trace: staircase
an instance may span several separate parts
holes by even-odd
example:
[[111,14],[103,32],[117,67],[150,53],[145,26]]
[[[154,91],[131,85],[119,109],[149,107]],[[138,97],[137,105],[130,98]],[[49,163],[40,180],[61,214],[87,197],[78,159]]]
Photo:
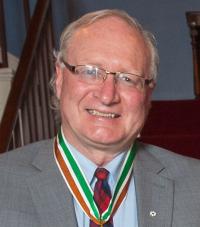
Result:
[[[8,67],[4,67],[0,68],[0,123],[2,118],[2,117],[5,107],[10,90],[13,78],[17,68],[19,60],[18,59],[18,58],[9,53],[7,53],[8,59]],[[2,59],[0,59],[1,63],[2,61]],[[0,51],[1,53],[1,49]]]
[[[51,52],[54,48],[54,42],[52,21],[51,8],[51,0],[38,0],[32,17],[30,18],[29,8],[26,12],[27,35],[17,69],[14,77],[12,81],[11,89],[8,96],[4,112],[1,120],[0,129],[0,152],[4,152],[11,149],[36,141],[53,137],[55,133],[55,123],[52,110],[50,108],[50,95],[49,82],[54,70],[52,52]],[[6,71],[7,64],[5,56],[5,45],[2,54],[4,62],[0,64],[5,68],[0,70]],[[28,2],[24,0],[25,7],[27,10]],[[1,6],[4,1],[1,0]],[[10,85],[8,82],[8,88]]]

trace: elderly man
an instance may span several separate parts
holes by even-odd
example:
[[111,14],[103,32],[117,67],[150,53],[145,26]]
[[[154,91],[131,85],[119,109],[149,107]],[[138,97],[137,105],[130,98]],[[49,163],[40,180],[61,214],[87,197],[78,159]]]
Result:
[[0,163],[0,203],[0,227],[25,227],[29,226],[54,227],[93,227],[97,226],[110,227],[123,227],[127,226],[140,227],[200,227],[200,166],[199,161],[183,157],[157,147],[137,142],[137,138],[141,131],[150,108],[151,95],[156,82],[158,58],[153,36],[142,28],[140,24],[123,11],[115,10],[103,10],[87,14],[71,24],[63,32],[60,43],[60,49],[57,54],[56,73],[53,82],[61,116],[61,127],[55,140],[39,142],[1,156]]

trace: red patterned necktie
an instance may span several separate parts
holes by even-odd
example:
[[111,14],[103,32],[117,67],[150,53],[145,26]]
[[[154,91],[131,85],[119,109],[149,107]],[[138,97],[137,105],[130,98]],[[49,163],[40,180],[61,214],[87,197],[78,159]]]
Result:
[[[111,197],[112,197],[111,194],[110,188],[107,180],[109,173],[105,168],[97,168],[94,174],[94,175],[97,179],[97,181],[94,188],[94,199],[98,207],[100,214],[102,214],[107,208],[109,204]],[[103,227],[113,227],[113,221],[111,217],[104,225],[103,223]],[[90,220],[90,227],[98,227],[101,226],[97,224]]]

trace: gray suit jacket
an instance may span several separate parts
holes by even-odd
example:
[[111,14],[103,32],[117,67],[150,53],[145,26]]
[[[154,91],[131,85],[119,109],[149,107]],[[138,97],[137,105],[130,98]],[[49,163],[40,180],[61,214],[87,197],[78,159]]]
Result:
[[[53,147],[52,140],[33,144],[19,149],[15,151],[6,153],[0,156],[0,227],[76,227],[77,223],[73,206],[72,197],[64,182],[53,157]],[[200,162],[197,160],[186,158],[157,147],[148,145],[140,144],[138,152],[135,159],[134,170],[138,211],[139,227],[200,227]]]

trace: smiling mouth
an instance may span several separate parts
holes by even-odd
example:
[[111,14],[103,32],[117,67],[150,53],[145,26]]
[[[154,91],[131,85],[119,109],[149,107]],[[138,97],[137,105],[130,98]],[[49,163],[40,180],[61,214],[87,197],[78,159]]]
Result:
[[98,116],[106,118],[111,118],[112,119],[120,117],[120,115],[115,113],[110,113],[100,112],[96,110],[92,109],[87,109],[88,113],[94,116]]

